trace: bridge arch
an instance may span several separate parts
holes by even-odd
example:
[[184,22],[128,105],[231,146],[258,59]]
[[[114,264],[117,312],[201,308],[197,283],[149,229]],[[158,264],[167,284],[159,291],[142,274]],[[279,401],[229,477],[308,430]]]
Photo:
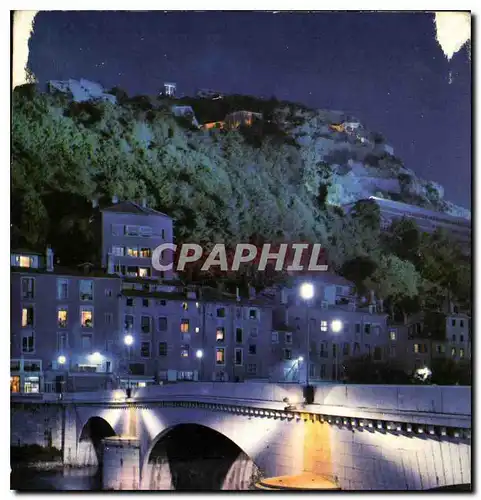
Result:
[[78,445],[78,460],[80,464],[89,466],[100,465],[102,462],[102,441],[104,438],[117,435],[109,422],[103,418],[98,416],[94,416],[89,418],[82,428],[80,433]]
[[142,471],[142,489],[155,490],[173,489],[178,490],[245,490],[251,488],[258,473],[258,468],[252,459],[233,439],[207,425],[195,423],[180,423],[172,425],[161,432],[153,439],[144,459]]

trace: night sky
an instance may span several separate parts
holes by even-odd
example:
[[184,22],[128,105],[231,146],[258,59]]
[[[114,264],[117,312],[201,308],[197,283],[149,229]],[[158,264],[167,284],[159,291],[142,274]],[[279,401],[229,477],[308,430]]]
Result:
[[45,12],[37,15],[30,47],[29,65],[41,83],[51,79],[85,78],[102,83],[107,89],[117,85],[131,94],[157,95],[164,81],[176,81],[178,93],[189,95],[199,88],[211,88],[227,93],[241,93],[290,100],[318,108],[342,110],[355,115],[370,129],[383,133],[407,167],[413,169],[421,177],[441,183],[445,188],[445,198],[468,208],[471,204],[471,67],[465,48],[448,63],[436,41],[433,14],[341,13],[292,14],[212,12],[203,13],[163,12],[134,13],[118,12]]

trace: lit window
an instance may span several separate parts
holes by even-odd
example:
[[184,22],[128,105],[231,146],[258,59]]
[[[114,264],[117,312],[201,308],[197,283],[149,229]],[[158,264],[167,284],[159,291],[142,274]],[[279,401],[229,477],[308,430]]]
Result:
[[321,320],[320,326],[320,330],[324,332],[326,332],[328,329],[328,325],[327,321],[325,321]]
[[39,393],[40,386],[39,381],[39,377],[34,377],[30,376],[32,377],[26,377],[24,383],[24,392],[27,393]]
[[413,347],[413,352],[415,353],[419,353],[420,351],[420,345],[418,344],[414,344]]
[[138,276],[141,277],[149,277],[150,275],[150,268],[139,267],[138,270]]
[[80,314],[81,326],[84,328],[92,328],[93,326],[93,309],[91,308],[81,307],[80,310]]
[[57,319],[58,327],[61,328],[66,328],[67,326],[68,316],[68,312],[66,308],[59,308],[57,312]]
[[225,361],[225,349],[223,348],[216,348],[216,364],[219,365],[224,365]]
[[395,341],[396,339],[396,331],[394,330],[390,330],[390,339],[391,341]]
[[20,376],[11,376],[10,379],[10,388],[11,392],[16,393],[20,392]]
[[22,327],[33,327],[34,323],[34,310],[33,306],[24,306],[22,309]]
[[28,256],[21,256],[17,257],[17,262],[19,263],[19,267],[25,267],[27,268],[32,267],[32,263],[33,261],[32,257]]
[[187,302],[183,302],[182,305],[182,309],[186,311],[188,310],[188,304]]
[[225,338],[225,331],[224,327],[217,327],[216,332],[216,342],[224,342]]
[[199,327],[195,327],[195,333],[199,333],[200,329]]
[[453,358],[454,357],[456,356],[456,348],[453,347],[451,350],[451,354]]
[[181,332],[184,333],[188,333],[189,331],[189,320],[187,319],[182,319],[181,322]]
[[79,290],[80,300],[83,301],[92,301],[93,299],[93,281],[91,280],[80,280],[79,283]]
[[34,297],[34,279],[32,278],[22,278],[21,284],[22,294],[22,298],[25,299],[33,299]]
[[143,258],[149,258],[152,256],[152,252],[150,248],[141,248],[140,252],[140,256]]
[[460,358],[464,358],[465,352],[464,348],[460,348],[459,352],[459,356]]

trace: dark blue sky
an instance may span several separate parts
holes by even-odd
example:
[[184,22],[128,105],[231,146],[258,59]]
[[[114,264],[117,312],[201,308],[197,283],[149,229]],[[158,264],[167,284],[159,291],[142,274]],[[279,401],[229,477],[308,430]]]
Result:
[[444,184],[447,199],[470,209],[471,203],[471,68],[465,48],[447,62],[435,38],[433,14],[409,13],[291,13],[171,12],[47,12],[38,14],[30,44],[29,66],[41,82],[51,79],[84,78],[101,82],[105,87],[120,86],[130,94],[157,94],[164,81],[175,81],[179,93],[190,94],[198,88],[207,87],[226,92],[270,96],[300,102],[313,107],[341,110],[354,114],[370,129],[382,132],[406,165],[420,176]]

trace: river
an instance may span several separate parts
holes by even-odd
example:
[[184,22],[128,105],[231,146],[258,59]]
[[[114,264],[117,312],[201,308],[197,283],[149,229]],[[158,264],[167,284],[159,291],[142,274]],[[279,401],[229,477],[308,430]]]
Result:
[[13,468],[11,475],[11,490],[22,491],[101,491],[101,478],[97,467],[73,468],[57,468],[49,470],[41,468],[18,466]]

